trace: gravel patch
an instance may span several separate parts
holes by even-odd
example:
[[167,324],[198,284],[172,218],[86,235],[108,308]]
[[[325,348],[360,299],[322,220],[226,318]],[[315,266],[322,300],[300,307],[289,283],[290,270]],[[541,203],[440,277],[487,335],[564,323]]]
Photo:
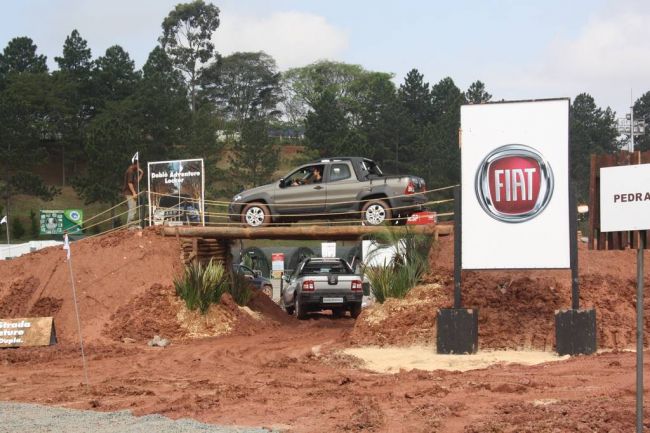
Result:
[[32,404],[0,402],[0,433],[30,432],[35,433],[84,433],[88,432],[99,433],[148,433],[152,432],[165,433],[267,433],[272,431],[262,428],[222,426],[201,423],[190,419],[173,420],[157,414],[137,417],[127,410],[115,412],[100,412],[70,409],[52,407]]

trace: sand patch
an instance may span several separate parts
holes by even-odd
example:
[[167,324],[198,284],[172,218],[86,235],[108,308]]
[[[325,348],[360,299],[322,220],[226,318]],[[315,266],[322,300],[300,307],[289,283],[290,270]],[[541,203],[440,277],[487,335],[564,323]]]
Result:
[[466,371],[485,368],[497,364],[515,364],[532,365],[569,359],[569,356],[559,356],[555,353],[538,351],[514,351],[510,350],[488,351],[482,351],[472,355],[441,355],[437,354],[434,347],[422,346],[415,346],[407,348],[391,347],[373,347],[351,348],[345,349],[342,353],[358,358],[364,362],[363,368],[380,373],[397,373],[401,370],[409,371],[415,369],[430,371],[436,370],[457,371]]

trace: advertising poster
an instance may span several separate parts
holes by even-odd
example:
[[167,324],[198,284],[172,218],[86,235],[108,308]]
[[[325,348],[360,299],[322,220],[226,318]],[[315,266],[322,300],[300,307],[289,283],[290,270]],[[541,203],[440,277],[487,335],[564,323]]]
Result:
[[63,235],[65,230],[70,234],[82,233],[83,217],[83,211],[79,209],[70,209],[66,210],[40,210],[40,235]]
[[272,253],[272,278],[280,278],[284,272],[284,263],[285,257],[284,253]]
[[204,212],[204,166],[203,159],[150,162],[148,166],[149,216],[152,225],[204,225],[205,221]]
[[569,185],[568,143],[569,139],[569,99],[553,99],[548,100],[505,102],[461,106],[462,251],[462,269],[505,269],[570,268]]

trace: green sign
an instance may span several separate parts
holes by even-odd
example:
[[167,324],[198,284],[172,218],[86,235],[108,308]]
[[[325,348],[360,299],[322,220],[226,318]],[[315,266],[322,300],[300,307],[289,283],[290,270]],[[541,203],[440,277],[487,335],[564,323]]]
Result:
[[78,209],[71,209],[67,210],[40,210],[40,235],[62,235],[66,230],[69,234],[82,233],[83,215],[83,211]]

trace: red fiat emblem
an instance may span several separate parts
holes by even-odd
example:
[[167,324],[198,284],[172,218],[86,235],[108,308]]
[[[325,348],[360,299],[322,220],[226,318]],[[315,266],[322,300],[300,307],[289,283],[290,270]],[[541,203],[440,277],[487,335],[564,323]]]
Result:
[[533,218],[543,211],[550,200],[553,189],[553,176],[550,166],[540,153],[531,147],[517,144],[512,144],[497,148],[485,157],[480,166],[476,178],[476,191],[478,200],[482,207],[489,215],[498,220],[513,223],[522,222]]

